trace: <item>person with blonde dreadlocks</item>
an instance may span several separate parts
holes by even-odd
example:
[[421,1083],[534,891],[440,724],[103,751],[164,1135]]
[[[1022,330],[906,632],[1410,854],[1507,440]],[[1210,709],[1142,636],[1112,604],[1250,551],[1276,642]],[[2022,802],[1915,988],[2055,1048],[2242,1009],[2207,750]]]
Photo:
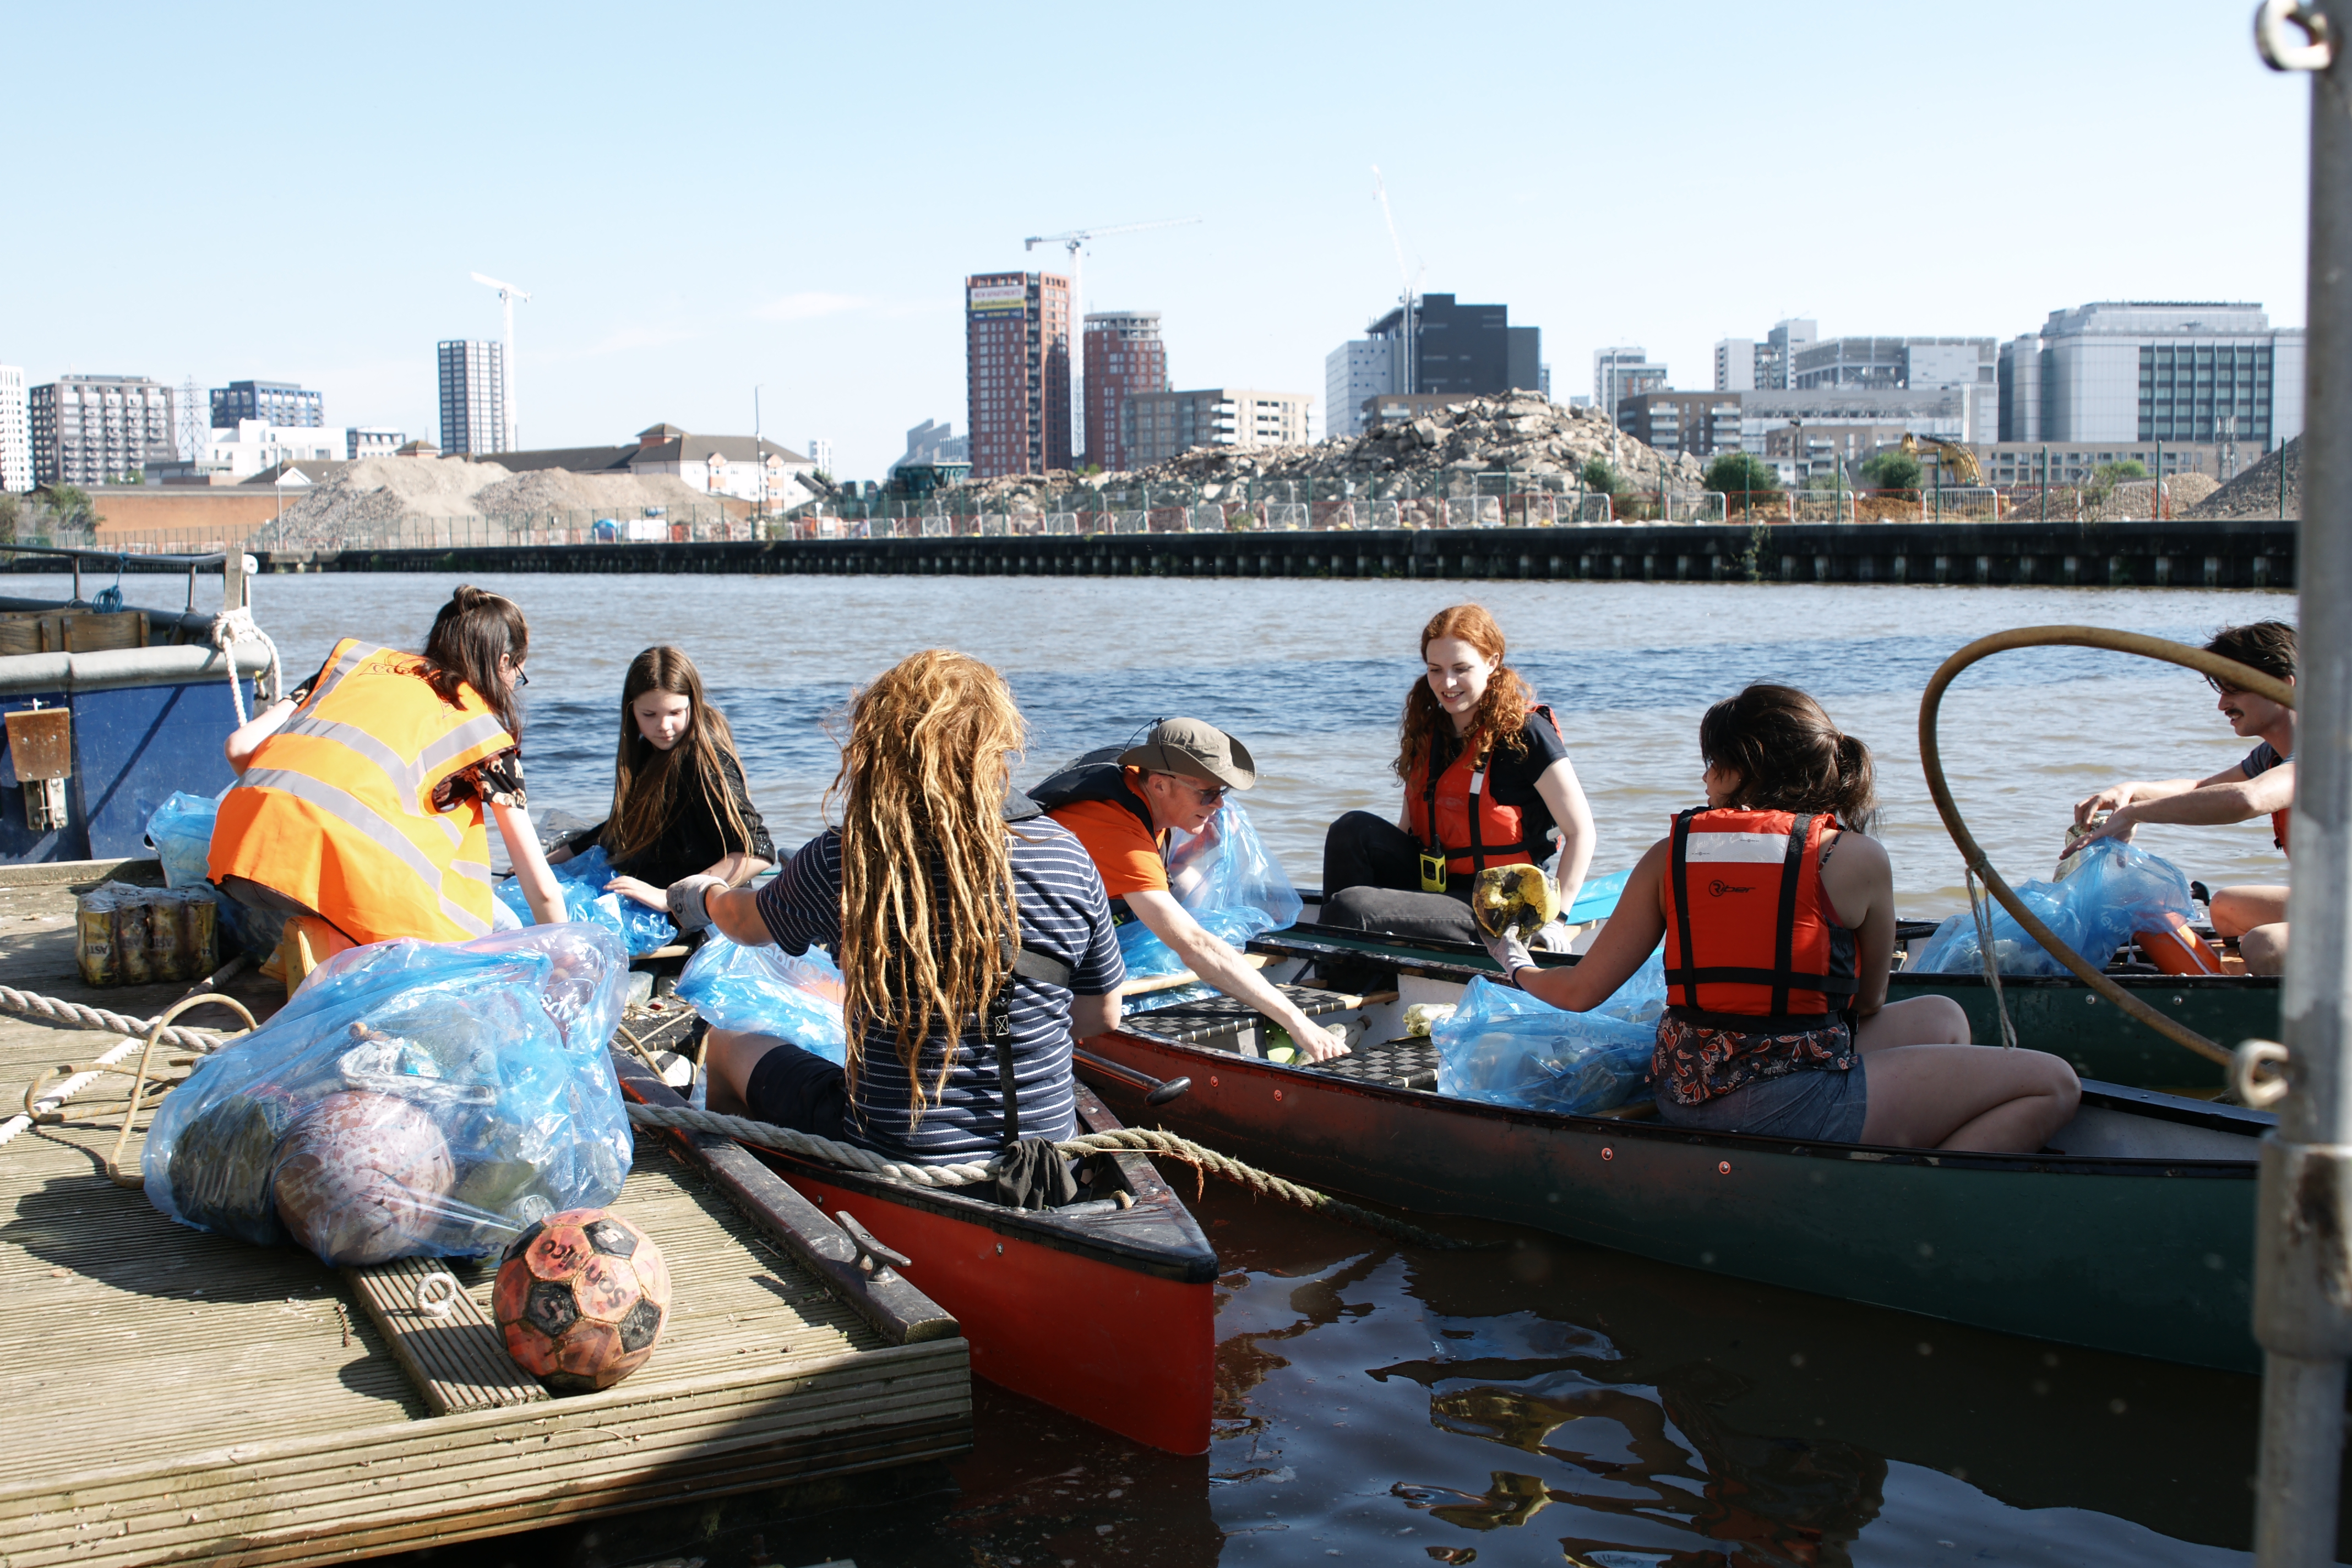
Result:
[[[670,889],[670,908],[683,928],[710,925],[742,945],[832,946],[845,981],[846,1062],[841,1068],[774,1037],[712,1030],[707,1058],[712,1106],[862,1146],[903,1163],[983,1163],[1019,1140],[1029,1152],[1076,1134],[1071,1045],[1116,1026],[1123,970],[1104,887],[1079,840],[1010,791],[1011,759],[1024,745],[1024,722],[999,672],[962,654],[934,649],[911,656],[856,695],[840,770],[825,798],[842,822],[807,843],[765,889],[728,889],[715,877],[688,877]],[[1063,1194],[1074,1189],[1057,1161],[1049,1176]]]

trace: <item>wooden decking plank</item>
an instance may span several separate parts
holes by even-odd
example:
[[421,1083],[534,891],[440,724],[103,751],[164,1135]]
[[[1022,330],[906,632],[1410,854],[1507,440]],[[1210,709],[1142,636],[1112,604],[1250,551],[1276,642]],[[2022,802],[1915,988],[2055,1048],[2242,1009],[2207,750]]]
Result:
[[461,1288],[450,1295],[446,1315],[436,1318],[419,1307],[419,1292],[427,1278],[449,1272],[439,1259],[408,1258],[368,1268],[344,1268],[342,1275],[435,1414],[546,1401],[551,1395],[507,1355],[501,1332],[474,1296]]

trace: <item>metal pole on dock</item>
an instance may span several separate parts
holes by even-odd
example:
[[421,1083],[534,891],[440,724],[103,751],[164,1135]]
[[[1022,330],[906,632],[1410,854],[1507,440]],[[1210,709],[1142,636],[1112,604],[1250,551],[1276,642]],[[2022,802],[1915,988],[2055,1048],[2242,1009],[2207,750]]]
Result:
[[2352,82],[2335,76],[2341,60],[2329,43],[2352,18],[2351,0],[2263,0],[2256,19],[2257,45],[2273,68],[2312,72],[2305,498],[2299,537],[2298,769],[2291,835],[2297,854],[2288,906],[2293,935],[2281,996],[2288,1088],[2277,1128],[2262,1144],[2252,1323],[2264,1355],[2255,1549],[2263,1568],[2335,1563],[2347,1362],[2352,1340],[2352,626],[2339,610],[2352,594],[2352,534],[2315,521],[2352,516]]

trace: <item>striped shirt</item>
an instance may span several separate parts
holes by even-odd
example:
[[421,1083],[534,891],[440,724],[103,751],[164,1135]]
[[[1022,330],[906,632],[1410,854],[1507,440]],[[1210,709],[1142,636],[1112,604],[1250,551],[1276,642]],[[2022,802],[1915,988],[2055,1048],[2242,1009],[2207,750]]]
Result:
[[[1013,981],[1011,1019],[1020,1134],[1063,1140],[1076,1134],[1069,1003],[1073,994],[1099,995],[1115,992],[1125,977],[1104,889],[1084,848],[1068,831],[1042,817],[1012,827],[1012,861],[1022,946],[1069,965],[1073,981],[1068,990],[1024,977]],[[863,1034],[861,1068],[845,1122],[851,1140],[892,1158],[939,1163],[986,1160],[1003,1144],[1004,1123],[995,1049],[978,1037],[977,1020],[966,1020],[946,1086],[914,1122],[910,1089],[892,1027],[870,1027]],[[829,829],[803,847],[758,896],[757,905],[771,934],[785,951],[797,954],[816,943],[837,949],[840,938],[842,884],[840,834]],[[936,1076],[946,1039],[937,1032],[926,1043],[919,1064],[927,1090]]]

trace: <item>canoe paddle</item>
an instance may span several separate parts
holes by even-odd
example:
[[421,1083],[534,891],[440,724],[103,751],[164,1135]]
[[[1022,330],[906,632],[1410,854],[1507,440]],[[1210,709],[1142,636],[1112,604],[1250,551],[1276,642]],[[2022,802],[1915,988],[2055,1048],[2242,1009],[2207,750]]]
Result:
[[1145,1104],[1155,1107],[1164,1104],[1184,1094],[1192,1084],[1188,1076],[1164,1080],[1074,1046],[1073,1054],[1076,1058],[1097,1070],[1136,1088],[1148,1090]]

